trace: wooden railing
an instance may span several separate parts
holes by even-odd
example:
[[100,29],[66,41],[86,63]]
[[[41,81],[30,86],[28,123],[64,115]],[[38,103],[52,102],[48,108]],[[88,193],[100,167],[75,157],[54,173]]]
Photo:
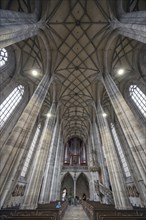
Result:
[[84,209],[89,217],[89,219],[94,220],[144,220],[144,219],[146,220],[146,209],[142,209],[126,210],[119,210],[115,209],[113,205],[100,204],[99,202],[89,201],[83,201],[82,204]]

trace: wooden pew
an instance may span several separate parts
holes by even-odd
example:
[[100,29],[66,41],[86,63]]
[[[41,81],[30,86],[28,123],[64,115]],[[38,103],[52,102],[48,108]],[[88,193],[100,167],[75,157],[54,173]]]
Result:
[[32,217],[26,216],[11,216],[13,217],[9,216],[1,216],[0,219],[3,220],[56,220],[56,218],[52,216],[53,217],[49,216],[50,217],[46,216],[30,216]]
[[8,209],[10,210],[1,210],[0,213],[0,220],[4,220],[8,219],[15,220],[20,220],[18,219],[27,220],[35,219],[38,220],[60,220],[59,213],[60,210],[56,209],[45,210],[41,211],[43,210],[12,210]]
[[146,220],[146,217],[134,216],[127,216],[129,217],[125,216],[110,216],[112,217],[107,216],[104,216],[100,217],[100,220]]
[[139,207],[136,211],[136,209],[132,210],[122,210],[114,209],[116,208],[112,205],[100,204],[99,202],[89,201],[83,201],[82,204],[84,209],[91,220],[127,220],[146,220],[146,209],[139,209]]
[[110,219],[117,220],[133,220],[131,219],[135,220],[146,219],[146,210],[118,210],[114,209],[116,210],[99,210],[95,209],[95,219],[98,220],[112,220]]
[[59,201],[54,201],[56,202],[51,202],[47,204],[38,204],[38,208],[36,209],[41,210],[49,210],[47,209],[51,210],[49,209],[54,209],[59,211],[59,215],[58,219],[62,219],[67,208],[68,204],[68,202],[66,201],[61,204],[61,208],[59,209],[57,209],[55,208]]
[[67,202],[62,203],[60,209],[55,209],[57,202],[52,202],[54,203],[44,204],[38,205],[38,208],[35,210],[26,210],[10,209],[6,209],[0,210],[0,220],[4,220],[8,219],[15,220],[29,220],[33,219],[40,220],[46,220],[44,219],[51,220],[61,220],[64,214],[67,207]]

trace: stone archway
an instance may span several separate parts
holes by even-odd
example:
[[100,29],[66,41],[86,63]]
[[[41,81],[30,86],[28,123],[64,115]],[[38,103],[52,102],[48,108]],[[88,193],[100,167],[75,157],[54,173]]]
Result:
[[85,174],[83,173],[81,173],[78,178],[76,182],[76,195],[80,198],[82,198],[83,194],[87,195],[86,196],[86,198],[90,198],[89,185],[88,179],[87,178]]
[[65,188],[66,188],[67,192],[67,197],[69,195],[73,196],[74,194],[74,181],[71,175],[69,174],[71,173],[67,173],[62,180],[61,185],[61,192],[60,190],[61,195],[59,196],[62,196],[62,193]]

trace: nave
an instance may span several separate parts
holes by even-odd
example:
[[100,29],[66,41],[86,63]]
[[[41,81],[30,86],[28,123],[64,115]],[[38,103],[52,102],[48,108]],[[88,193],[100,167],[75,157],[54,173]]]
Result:
[[83,209],[82,205],[79,205],[75,206],[68,206],[68,207],[63,218],[63,220],[89,220],[89,219],[84,210]]
[[[14,209],[8,208],[1,210],[0,211],[0,220],[145,220],[146,218],[146,209],[144,208],[136,208],[136,207],[132,210],[126,210],[128,209],[122,210],[116,209],[114,205],[111,205],[103,204],[99,202],[89,201],[91,200],[85,201],[81,201],[81,203],[76,205],[75,204],[69,205],[67,200],[63,202],[58,201],[45,204],[38,204],[38,205],[37,209],[24,210],[17,208]],[[58,207],[57,207],[60,203],[62,205]]]
[[[120,216],[123,220],[128,218],[123,216],[131,214],[137,215],[137,209],[146,209],[146,154],[145,150],[146,142],[146,70],[146,0],[33,0],[0,0],[0,127],[0,216],[4,219],[19,220],[25,219],[30,220],[34,219],[41,220],[60,220],[68,214],[72,219],[77,218],[82,209],[81,207],[70,207],[64,216],[70,199],[78,198],[90,220],[113,220]],[[61,202],[61,209],[56,208],[56,202]],[[114,207],[110,212],[105,205]],[[77,213],[77,216],[71,216],[71,213]],[[102,217],[106,211],[107,216]]]

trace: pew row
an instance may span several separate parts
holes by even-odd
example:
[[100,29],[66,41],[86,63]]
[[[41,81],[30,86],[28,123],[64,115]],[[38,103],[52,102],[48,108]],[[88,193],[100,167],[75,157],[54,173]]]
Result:
[[144,220],[144,219],[146,220],[146,209],[142,209],[126,210],[122,210],[114,209],[116,208],[112,205],[102,204],[98,202],[90,201],[84,201],[83,200],[82,205],[90,220]]
[[7,219],[16,220],[52,220],[60,220],[63,218],[65,211],[67,207],[67,202],[65,202],[62,204],[60,209],[57,209],[55,208],[57,203],[55,202],[47,204],[39,204],[37,209],[33,210],[29,210],[13,209],[6,209],[0,210],[0,220],[9,220]]

